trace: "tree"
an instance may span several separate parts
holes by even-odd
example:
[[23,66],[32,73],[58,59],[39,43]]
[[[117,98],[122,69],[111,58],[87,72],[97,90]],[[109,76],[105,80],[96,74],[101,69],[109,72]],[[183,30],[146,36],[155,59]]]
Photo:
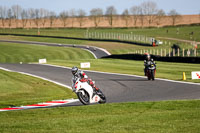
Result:
[[68,18],[69,18],[69,12],[67,11],[62,11],[59,16],[62,22],[63,22],[63,26],[66,27]]
[[2,6],[0,6],[0,18],[2,25],[2,27],[5,27],[6,17],[7,13],[6,15],[7,11],[7,8]]
[[122,18],[125,22],[127,28],[129,25],[130,19],[129,10],[127,9],[125,9],[122,14]]
[[76,15],[76,10],[75,9],[71,9],[69,12],[69,16],[71,17],[71,21],[72,27],[74,26],[74,22],[76,18],[75,19]]
[[35,9],[31,8],[29,9],[28,9],[27,13],[28,11],[28,16],[30,24],[31,28],[32,26],[32,22],[35,18],[36,14],[35,13]]
[[35,18],[33,19],[35,24],[37,27],[38,29],[39,27],[40,17],[40,13],[39,9],[35,9],[34,12],[35,12],[34,15],[35,13]]
[[173,27],[176,23],[181,17],[178,12],[174,9],[170,11],[169,14],[168,14],[171,19]]
[[156,17],[156,23],[158,27],[160,25],[162,20],[165,16],[165,14],[164,10],[160,9],[161,10],[158,10]]
[[107,6],[106,13],[105,14],[107,19],[110,26],[113,27],[113,22],[117,14],[117,11],[114,6],[109,6],[108,8]]
[[52,11],[49,13],[50,26],[51,27],[52,27],[54,22],[55,22],[56,18],[56,13]]
[[140,7],[138,6],[134,6],[130,8],[131,15],[134,15],[132,16],[134,23],[135,27],[137,23],[138,18],[139,20],[140,11]]
[[44,28],[45,26],[45,25],[48,19],[49,13],[49,11],[45,9],[41,8],[39,11],[39,18],[43,26]]
[[138,17],[140,21],[142,28],[144,25],[144,18],[145,16],[141,7],[139,7],[138,11],[139,9],[139,13]]
[[20,17],[22,10],[21,6],[17,5],[13,5],[11,8],[11,10],[13,14],[13,18],[16,24],[16,27],[18,27],[18,21]]
[[200,10],[199,12],[199,22],[200,20]]
[[84,10],[80,9],[77,11],[77,19],[79,23],[79,25],[81,28],[84,22],[84,19],[86,15],[86,12]]
[[12,14],[12,10],[10,9],[7,10],[7,14],[8,24],[9,28],[11,28],[13,16]]
[[143,2],[141,5],[142,11],[143,9],[143,14],[144,14],[146,19],[147,19],[149,26],[152,24],[156,17],[157,11],[158,11],[157,6],[157,4],[155,2],[151,1],[146,1],[148,2]]
[[22,10],[21,15],[22,22],[22,26],[24,29],[28,21],[28,11],[26,10]]
[[99,24],[103,15],[103,10],[99,8],[95,8],[91,10],[90,13],[90,19],[93,20],[93,21],[95,25],[95,27],[98,27]]

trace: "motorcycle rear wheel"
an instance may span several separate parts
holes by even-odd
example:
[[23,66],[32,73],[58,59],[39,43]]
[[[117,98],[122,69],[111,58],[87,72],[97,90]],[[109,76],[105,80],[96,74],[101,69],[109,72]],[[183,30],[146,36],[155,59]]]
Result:
[[106,102],[106,98],[103,93],[100,97],[102,99],[98,102],[101,104],[107,103]]
[[152,80],[156,80],[155,79],[154,71],[151,71],[151,74]]

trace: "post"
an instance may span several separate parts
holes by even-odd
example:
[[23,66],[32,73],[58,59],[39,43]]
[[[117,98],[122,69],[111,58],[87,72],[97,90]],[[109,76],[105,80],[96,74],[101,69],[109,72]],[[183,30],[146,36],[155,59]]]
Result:
[[188,49],[187,54],[188,58],[190,55],[190,50]]
[[171,55],[171,50],[169,48],[169,58]]
[[179,52],[180,52],[178,47],[178,58],[180,54]]
[[194,55],[196,58],[196,49],[194,49]]
[[165,48],[164,56],[166,57],[166,50]]
[[161,50],[161,54],[160,52],[162,58],[162,48]]
[[184,48],[182,52],[183,56],[184,58]]
[[175,49],[173,49],[173,58],[175,55]]

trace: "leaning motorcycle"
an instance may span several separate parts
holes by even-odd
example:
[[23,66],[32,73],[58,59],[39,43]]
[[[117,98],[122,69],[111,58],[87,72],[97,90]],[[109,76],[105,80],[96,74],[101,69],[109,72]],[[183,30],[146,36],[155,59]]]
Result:
[[94,92],[93,88],[86,82],[81,82],[79,78],[75,78],[77,79],[72,79],[72,87],[73,91],[77,94],[78,98],[82,104],[87,105],[91,104],[92,103],[106,103],[106,98],[104,94],[103,94],[101,90],[97,91],[99,92]]
[[149,81],[150,80],[155,80],[156,66],[154,62],[150,62],[148,65],[146,73],[146,75]]

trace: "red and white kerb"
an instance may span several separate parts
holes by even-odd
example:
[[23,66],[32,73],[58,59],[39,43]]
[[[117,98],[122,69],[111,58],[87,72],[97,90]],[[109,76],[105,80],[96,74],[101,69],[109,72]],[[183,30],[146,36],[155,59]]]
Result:
[[42,108],[55,106],[59,106],[75,102],[80,101],[77,99],[69,99],[67,100],[58,100],[50,101],[42,103],[35,104],[23,106],[17,107],[2,108],[0,108],[0,111],[7,111],[22,110],[27,109]]

